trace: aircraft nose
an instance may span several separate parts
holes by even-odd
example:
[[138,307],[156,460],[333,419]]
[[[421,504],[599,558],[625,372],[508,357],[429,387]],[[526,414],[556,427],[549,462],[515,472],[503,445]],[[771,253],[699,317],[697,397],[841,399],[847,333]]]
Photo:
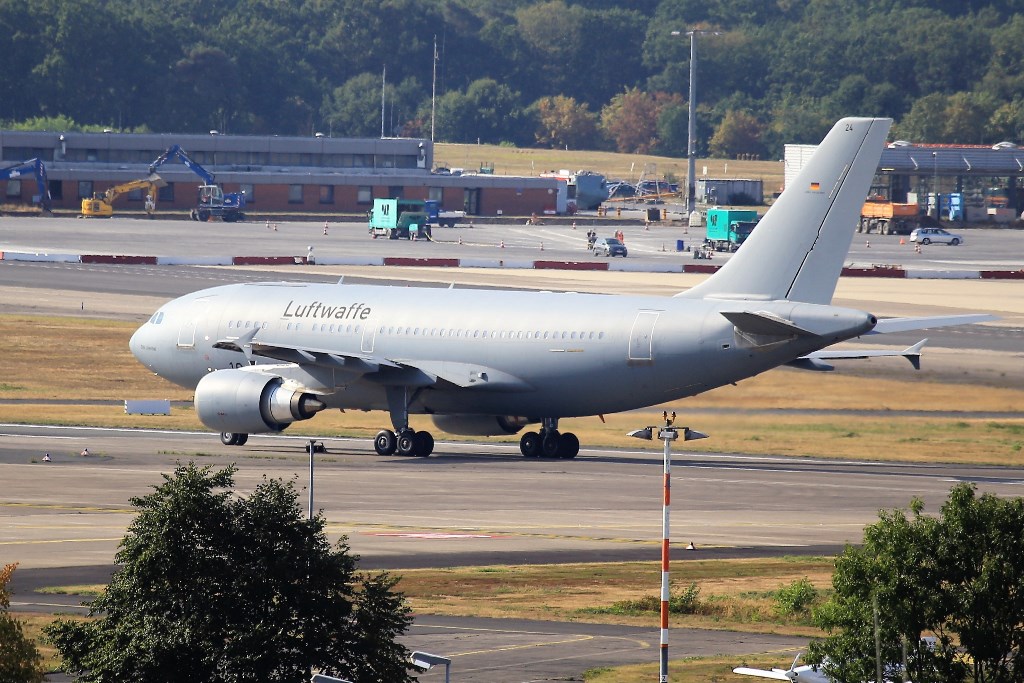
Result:
[[131,352],[137,360],[151,369],[153,369],[153,354],[155,347],[152,337],[153,336],[152,325],[146,323],[140,327],[134,332],[129,341],[129,348]]

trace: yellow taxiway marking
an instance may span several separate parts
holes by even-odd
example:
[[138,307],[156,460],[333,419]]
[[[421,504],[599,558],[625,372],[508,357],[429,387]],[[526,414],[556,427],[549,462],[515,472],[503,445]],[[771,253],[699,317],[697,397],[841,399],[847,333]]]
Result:
[[77,543],[100,542],[119,541],[123,539],[122,535],[117,537],[101,538],[66,539],[34,540],[0,541],[0,546],[19,545],[52,544],[65,543]]
[[0,507],[15,508],[44,509],[42,510],[60,510],[117,513],[129,513],[134,512],[134,508],[125,508],[121,507],[117,508],[108,507],[82,506],[62,504],[29,503],[15,502],[6,502],[0,501]]
[[[494,652],[533,648],[592,640],[599,638],[606,640],[620,640],[633,643],[642,648],[648,648],[652,645],[645,640],[620,636],[597,636],[582,634],[577,634],[571,637],[560,640],[508,646],[456,653],[451,656],[465,656],[483,654]],[[550,636],[556,634],[540,631],[532,631],[449,626],[433,625],[417,625],[417,628],[430,628],[442,630],[524,635]]]

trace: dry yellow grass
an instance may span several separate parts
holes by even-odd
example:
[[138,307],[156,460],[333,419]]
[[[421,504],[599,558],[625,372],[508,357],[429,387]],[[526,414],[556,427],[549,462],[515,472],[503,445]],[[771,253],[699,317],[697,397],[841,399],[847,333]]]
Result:
[[[651,622],[650,614],[625,612],[613,608],[618,603],[657,595],[660,582],[660,563],[654,562],[605,563],[468,567],[402,571],[398,586],[416,612],[439,615],[538,619],[640,625]],[[831,584],[832,558],[789,557],[761,559],[686,561],[672,562],[671,569],[673,592],[684,590],[693,582],[699,587],[701,603],[705,605],[697,614],[671,616],[673,626],[817,635],[817,630],[792,620],[775,618],[771,592],[805,578],[817,589],[826,591]]]
[[[594,151],[521,148],[493,145],[437,143],[435,147],[435,166],[461,167],[468,171],[476,171],[484,165],[493,165],[494,173],[506,175],[535,176],[543,172],[564,170],[576,171],[581,169],[599,172],[608,178],[636,181],[643,170],[648,167],[646,177],[673,177],[681,181],[685,179],[687,163],[686,158]],[[782,186],[784,167],[782,161],[743,161],[719,159],[697,159],[696,164],[697,175],[703,176],[705,167],[709,177],[763,179],[766,195],[776,191]]]

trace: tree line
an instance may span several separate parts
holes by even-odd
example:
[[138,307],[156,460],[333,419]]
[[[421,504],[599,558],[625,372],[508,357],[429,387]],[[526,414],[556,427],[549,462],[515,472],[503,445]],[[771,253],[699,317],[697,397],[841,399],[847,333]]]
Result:
[[605,0],[395,0],[305,0],[283,4],[268,0],[41,0],[35,3],[0,0],[4,76],[0,81],[0,120],[5,128],[55,127],[155,131],[361,136],[408,135],[447,141],[596,149],[681,155],[686,153],[690,46],[686,31],[700,27],[714,32],[697,38],[697,151],[718,156],[779,157],[785,142],[817,142],[835,120],[846,115],[892,116],[895,137],[917,141],[989,144],[1005,140],[1024,141],[1024,17],[1021,0],[639,0],[626,4]]

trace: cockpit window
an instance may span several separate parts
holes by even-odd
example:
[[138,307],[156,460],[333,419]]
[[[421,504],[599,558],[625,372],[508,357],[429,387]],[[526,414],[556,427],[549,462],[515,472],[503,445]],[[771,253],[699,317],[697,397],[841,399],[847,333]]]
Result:
[[153,324],[161,324],[165,315],[162,311],[158,311],[150,318],[149,322]]

